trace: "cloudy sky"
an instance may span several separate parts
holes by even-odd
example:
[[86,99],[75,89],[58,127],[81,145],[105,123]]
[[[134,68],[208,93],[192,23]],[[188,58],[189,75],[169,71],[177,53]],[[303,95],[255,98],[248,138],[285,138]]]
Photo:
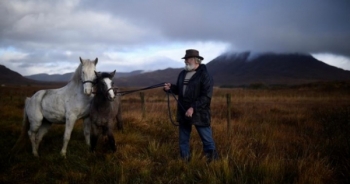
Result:
[[316,58],[327,63],[350,71],[350,0],[294,0],[290,1],[272,0],[156,0],[59,0],[0,0],[0,63],[5,66],[24,75],[28,75],[40,73],[61,74],[74,71],[79,63],[79,57],[86,59],[100,59],[96,69],[100,71],[111,71],[115,69],[120,72],[126,72],[136,70],[151,70],[182,67],[185,50],[191,48],[198,49],[204,58],[205,64],[224,52],[235,52],[250,51],[258,53],[267,52],[285,53],[298,52],[311,54]]

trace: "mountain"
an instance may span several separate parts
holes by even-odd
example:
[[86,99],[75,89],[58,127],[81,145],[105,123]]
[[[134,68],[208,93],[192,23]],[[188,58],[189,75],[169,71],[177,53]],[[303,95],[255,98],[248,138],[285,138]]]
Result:
[[310,55],[297,53],[291,54],[281,54],[267,53],[256,55],[254,55],[249,52],[224,54],[216,58],[207,64],[208,69],[213,76],[216,84],[221,85],[236,86],[247,85],[256,83],[267,84],[271,85],[276,84],[290,85],[307,83],[321,81],[350,80],[350,72],[327,64],[316,59]]
[[[44,73],[31,75],[27,76],[25,76],[26,78],[41,81],[47,81],[64,82],[68,82],[71,78],[74,73],[75,72],[70,72],[72,73],[60,74],[48,74]],[[144,72],[141,70],[135,70],[137,71],[127,72],[117,72],[117,77],[127,77],[140,74]]]
[[128,72],[117,72],[116,77],[128,77],[141,74],[145,72],[142,70],[134,70],[136,71]]
[[[307,54],[294,53],[290,54],[276,54],[272,53],[254,54],[247,52],[241,53],[227,53],[219,56],[206,64],[208,70],[213,76],[215,86],[247,86],[253,84],[276,85],[293,85],[309,83],[321,81],[337,81],[350,80],[350,72],[324,63]],[[182,69],[169,69],[155,71],[141,74],[130,77],[124,77],[116,78],[116,83],[120,86],[147,86],[164,82],[170,82],[175,83],[179,73]]]
[[165,82],[170,82],[175,83],[177,78],[177,76],[182,69],[166,68],[168,69],[161,70],[157,70],[155,71],[142,73],[140,74],[127,77],[117,77],[119,76],[118,72],[116,75],[118,76],[114,79],[116,85],[123,87],[149,86]]
[[[274,85],[293,85],[327,81],[350,81],[350,71],[344,70],[327,64],[314,58],[310,54],[292,53],[282,54],[268,53],[254,54],[250,52],[244,52],[240,53],[226,53],[219,56],[206,64],[208,70],[213,76],[215,86],[225,86],[229,87],[242,86],[248,86],[253,84]],[[158,70],[150,72],[144,72],[139,70],[127,73],[117,73],[114,80],[118,87],[144,87],[154,85],[159,83],[168,82],[175,83],[178,75],[182,68],[168,68],[163,70]],[[25,78],[15,72],[11,71],[2,65],[0,68],[0,82],[4,83],[3,81],[26,84],[34,81]],[[69,81],[72,72],[68,74],[58,75],[39,74],[34,79],[41,80],[48,77],[52,81],[56,80]],[[26,76],[28,77],[35,77],[35,76]]]
[[25,78],[21,75],[20,74],[9,69],[3,65],[0,65],[0,83],[1,85],[14,84],[26,84],[35,83],[35,81]]
[[50,83],[42,81],[38,81],[26,78],[16,72],[11,70],[5,66],[4,65],[0,65],[0,83],[1,87],[3,85],[60,85],[60,83],[50,82]]
[[27,78],[40,81],[53,81],[62,82],[66,82],[70,80],[73,74],[73,71],[72,73],[60,74],[54,74],[50,75],[45,73],[36,74],[34,75],[24,76]]

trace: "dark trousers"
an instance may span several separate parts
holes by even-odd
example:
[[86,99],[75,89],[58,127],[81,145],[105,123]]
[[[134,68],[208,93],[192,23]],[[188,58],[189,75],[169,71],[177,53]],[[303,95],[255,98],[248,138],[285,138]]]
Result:
[[[200,126],[195,126],[198,133],[202,141],[203,145],[203,150],[207,157],[210,156],[212,157],[214,153],[216,158],[216,150],[215,143],[212,136],[212,130],[210,126],[204,126],[206,127]],[[185,159],[189,159],[190,157],[190,146],[189,142],[192,128],[192,124],[180,123],[179,128],[179,141],[180,153],[181,157]]]

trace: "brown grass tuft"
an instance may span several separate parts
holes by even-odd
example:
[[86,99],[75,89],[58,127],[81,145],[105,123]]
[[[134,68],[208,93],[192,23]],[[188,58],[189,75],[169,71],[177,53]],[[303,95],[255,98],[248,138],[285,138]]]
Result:
[[[192,160],[188,163],[179,159],[178,141],[178,129],[171,124],[169,119],[165,93],[160,89],[145,91],[146,104],[145,108],[146,116],[142,118],[142,110],[139,93],[130,94],[122,97],[122,103],[124,128],[123,132],[115,130],[114,134],[116,139],[117,147],[117,153],[108,152],[108,145],[103,143],[103,138],[96,149],[96,153],[90,153],[88,147],[85,145],[81,120],[77,122],[68,147],[67,159],[63,159],[59,154],[62,144],[64,126],[57,125],[53,126],[44,138],[38,153],[42,156],[38,159],[32,156],[29,140],[18,154],[13,156],[9,159],[5,156],[15,143],[21,131],[22,125],[23,101],[26,96],[31,96],[39,87],[9,87],[0,89],[0,133],[1,157],[0,183],[349,183],[350,163],[350,122],[350,94],[348,89],[340,87],[329,90],[323,87],[302,88],[264,89],[257,90],[247,89],[225,89],[215,88],[212,103],[212,121],[213,135],[221,158],[207,165],[202,153],[202,145],[197,132],[193,129],[191,141],[192,155]],[[231,129],[227,129],[227,118],[226,94],[231,94]],[[171,98],[171,110],[174,120],[176,111],[175,100]]]

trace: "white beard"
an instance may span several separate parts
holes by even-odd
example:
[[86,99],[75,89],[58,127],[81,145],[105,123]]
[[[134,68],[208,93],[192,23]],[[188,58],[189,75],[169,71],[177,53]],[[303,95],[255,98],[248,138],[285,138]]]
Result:
[[184,68],[186,71],[190,71],[194,70],[195,66],[194,68],[194,65],[191,65],[187,64],[189,65],[186,64]]

